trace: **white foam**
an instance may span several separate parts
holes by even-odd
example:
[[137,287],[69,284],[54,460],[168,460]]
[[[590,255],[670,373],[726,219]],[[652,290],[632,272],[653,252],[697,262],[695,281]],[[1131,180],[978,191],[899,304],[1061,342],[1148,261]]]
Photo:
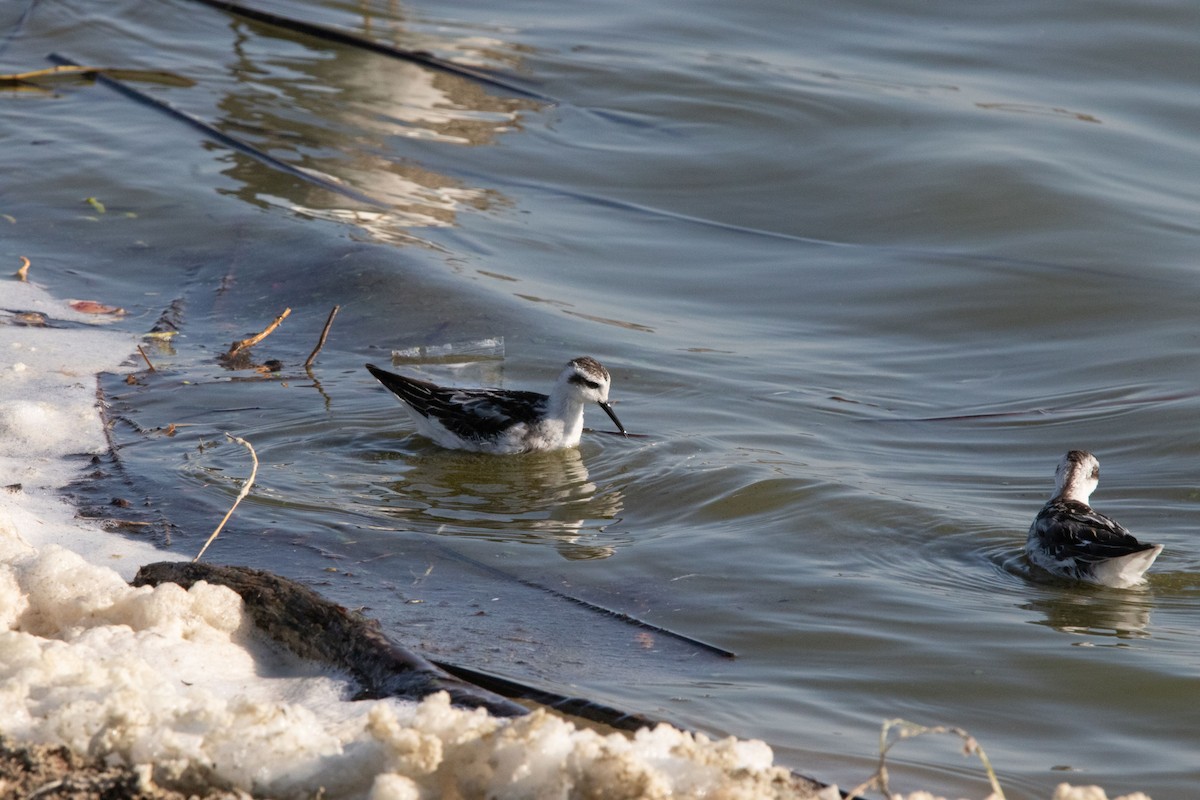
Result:
[[629,737],[584,730],[543,711],[511,721],[453,708],[444,692],[416,704],[398,701],[343,702],[344,681],[257,641],[242,611],[241,598],[230,590],[200,582],[187,591],[174,584],[132,588],[110,568],[88,564],[81,556],[51,543],[34,552],[6,553],[0,570],[0,732],[22,740],[65,744],[81,752],[99,754],[131,765],[153,763],[157,780],[178,783],[213,779],[241,789],[277,796],[310,795],[323,786],[327,797],[411,798],[450,795],[500,798],[563,797],[585,790],[598,796],[705,797],[717,791],[748,798],[790,796],[787,772],[772,765],[772,751],[762,742],[712,741],[664,725]]

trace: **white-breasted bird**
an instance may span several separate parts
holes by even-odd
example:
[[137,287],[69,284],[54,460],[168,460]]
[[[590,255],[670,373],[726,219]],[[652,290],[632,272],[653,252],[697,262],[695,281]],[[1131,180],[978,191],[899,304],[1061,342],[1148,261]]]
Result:
[[388,372],[371,364],[365,365],[374,377],[403,402],[420,433],[443,447],[488,453],[507,454],[568,448],[579,444],[583,424],[583,411],[586,403],[595,402],[605,411],[623,435],[628,434],[608,403],[611,376],[605,368],[592,357],[580,357],[572,360],[564,367],[549,395],[528,391],[488,388],[450,388]]

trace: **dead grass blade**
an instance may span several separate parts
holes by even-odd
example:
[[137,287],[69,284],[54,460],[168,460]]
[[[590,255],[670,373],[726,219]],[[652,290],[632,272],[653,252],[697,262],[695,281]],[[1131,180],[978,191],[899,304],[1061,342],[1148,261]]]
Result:
[[217,527],[210,536],[198,553],[193,559],[193,563],[199,561],[207,549],[217,537],[239,504],[248,494],[257,474],[259,463],[256,453],[252,445],[243,438],[235,437],[226,432],[227,438],[234,442],[243,446],[249,451],[253,462],[251,473],[244,484],[239,494]]

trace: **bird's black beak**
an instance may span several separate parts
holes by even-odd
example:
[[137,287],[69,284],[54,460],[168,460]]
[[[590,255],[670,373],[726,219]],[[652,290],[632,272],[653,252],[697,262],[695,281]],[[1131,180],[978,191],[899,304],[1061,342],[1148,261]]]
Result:
[[598,401],[598,405],[602,408],[614,423],[622,435],[628,438],[629,434],[628,433],[613,411],[609,403],[600,401]]

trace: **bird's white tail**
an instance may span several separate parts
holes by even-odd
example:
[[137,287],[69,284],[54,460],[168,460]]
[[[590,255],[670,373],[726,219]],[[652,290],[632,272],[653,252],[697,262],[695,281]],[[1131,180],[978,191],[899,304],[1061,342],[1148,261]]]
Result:
[[1127,555],[1110,559],[1093,567],[1093,579],[1096,583],[1117,588],[1127,588],[1141,583],[1145,572],[1154,562],[1163,549],[1163,545],[1156,545],[1151,548]]

